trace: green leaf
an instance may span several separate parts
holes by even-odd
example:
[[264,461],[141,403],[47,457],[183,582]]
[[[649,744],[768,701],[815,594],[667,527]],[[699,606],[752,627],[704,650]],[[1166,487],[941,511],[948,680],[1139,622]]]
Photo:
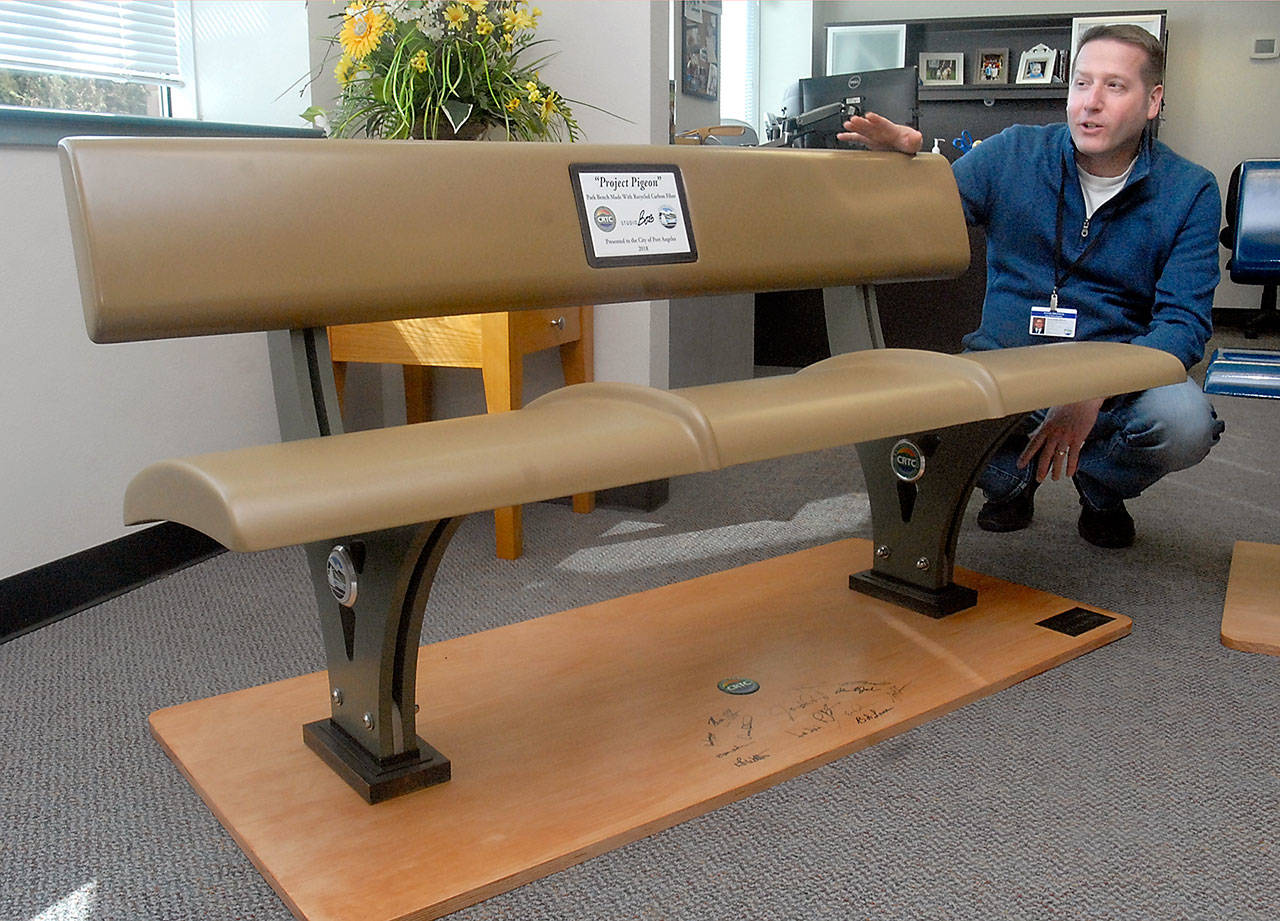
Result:
[[299,117],[315,125],[317,118],[327,115],[325,109],[314,105],[309,107],[300,114]]

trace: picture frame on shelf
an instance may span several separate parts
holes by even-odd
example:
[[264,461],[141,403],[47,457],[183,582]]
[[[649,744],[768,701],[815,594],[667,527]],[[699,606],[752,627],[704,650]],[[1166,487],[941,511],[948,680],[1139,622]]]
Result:
[[959,52],[924,52],[919,55],[919,75],[922,84],[926,86],[956,86],[964,84],[964,54]]
[[1049,84],[1053,81],[1058,54],[1057,50],[1049,48],[1043,44],[1039,44],[1021,54],[1016,80],[1016,84]]
[[721,5],[720,0],[685,0],[681,4],[681,93],[716,101],[719,96],[719,85],[720,21]]
[[1009,56],[1009,48],[983,48],[978,51],[974,82],[981,84],[1004,84],[1008,82]]
[[1144,29],[1163,42],[1165,14],[1155,13],[1153,14],[1121,14],[1074,17],[1072,21],[1070,56],[1073,61],[1079,45],[1079,41],[1088,30],[1096,26],[1126,24],[1136,25]]

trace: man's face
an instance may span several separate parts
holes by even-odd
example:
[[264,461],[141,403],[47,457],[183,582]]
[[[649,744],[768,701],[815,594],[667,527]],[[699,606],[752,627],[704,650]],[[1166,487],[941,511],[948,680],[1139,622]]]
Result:
[[1130,44],[1109,39],[1098,39],[1085,44],[1077,53],[1067,104],[1069,130],[1076,147],[1078,161],[1088,172],[1102,176],[1115,176],[1123,172],[1136,154],[1140,137],[1147,122],[1158,114],[1163,92],[1161,85],[1148,89],[1142,80],[1141,69],[1146,57],[1142,50]]

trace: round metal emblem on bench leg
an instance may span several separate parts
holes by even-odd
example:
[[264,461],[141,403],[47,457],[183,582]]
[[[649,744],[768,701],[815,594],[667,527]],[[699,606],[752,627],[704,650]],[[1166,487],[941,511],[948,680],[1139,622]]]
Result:
[[429,590],[443,553],[463,518],[453,518],[421,525],[353,536],[336,543],[313,543],[306,548],[320,614],[330,685],[331,717],[303,726],[305,743],[371,804],[450,779],[450,761],[417,735],[416,679],[419,638]]
[[871,504],[874,553],[872,569],[850,576],[850,588],[937,618],[975,605],[976,591],[952,582],[956,541],[969,496],[988,459],[1023,417],[1019,415],[982,421],[899,437],[892,437],[858,444],[857,449]]

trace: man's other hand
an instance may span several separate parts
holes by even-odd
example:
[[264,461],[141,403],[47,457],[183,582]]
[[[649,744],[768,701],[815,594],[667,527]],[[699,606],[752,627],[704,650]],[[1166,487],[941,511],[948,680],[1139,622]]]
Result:
[[1052,408],[1041,425],[1030,435],[1028,445],[1018,459],[1017,466],[1023,468],[1039,455],[1036,465],[1036,480],[1042,483],[1050,474],[1054,480],[1075,475],[1079,461],[1079,452],[1097,420],[1103,399],[1099,398]]

